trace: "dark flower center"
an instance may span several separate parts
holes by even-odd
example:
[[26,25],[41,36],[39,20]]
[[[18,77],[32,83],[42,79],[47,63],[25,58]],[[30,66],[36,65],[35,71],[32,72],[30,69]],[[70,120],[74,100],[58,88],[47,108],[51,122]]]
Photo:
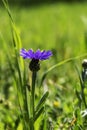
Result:
[[32,59],[29,65],[30,70],[32,71],[36,71],[40,70],[40,66],[39,59]]

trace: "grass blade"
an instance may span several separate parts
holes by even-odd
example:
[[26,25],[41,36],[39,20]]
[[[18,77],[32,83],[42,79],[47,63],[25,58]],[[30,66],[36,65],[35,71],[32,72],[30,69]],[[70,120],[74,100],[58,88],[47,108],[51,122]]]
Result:
[[39,102],[37,106],[36,105],[36,109],[35,113],[39,110],[46,100],[48,96],[49,92],[47,91],[42,97]]
[[58,63],[49,68],[43,75],[42,78],[40,85],[40,88],[42,84],[48,73],[54,69],[58,67],[67,63],[81,58],[87,56],[87,53],[84,54],[79,56],[78,56],[70,58],[69,58]]

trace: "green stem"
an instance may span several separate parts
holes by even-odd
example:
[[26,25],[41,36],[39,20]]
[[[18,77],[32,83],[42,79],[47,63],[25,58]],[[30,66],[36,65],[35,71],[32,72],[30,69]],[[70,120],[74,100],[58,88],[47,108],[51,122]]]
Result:
[[34,119],[35,107],[35,87],[36,75],[36,71],[33,71],[32,74],[32,88],[31,95],[32,99],[31,97],[32,110],[32,130],[34,130]]
[[85,108],[87,108],[86,99],[85,100],[84,88],[82,88],[82,94],[81,92],[82,96],[83,102],[85,106]]

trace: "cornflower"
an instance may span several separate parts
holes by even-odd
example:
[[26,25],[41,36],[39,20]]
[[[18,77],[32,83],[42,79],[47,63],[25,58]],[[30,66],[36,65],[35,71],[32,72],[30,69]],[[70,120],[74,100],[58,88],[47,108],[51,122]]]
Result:
[[31,49],[27,51],[26,49],[21,49],[20,51],[20,55],[25,59],[31,59],[31,61],[29,67],[31,71],[37,71],[41,68],[40,67],[39,61],[41,60],[45,60],[49,59],[52,55],[52,52],[50,50],[46,51],[47,50],[40,51],[40,49],[39,49],[35,52]]

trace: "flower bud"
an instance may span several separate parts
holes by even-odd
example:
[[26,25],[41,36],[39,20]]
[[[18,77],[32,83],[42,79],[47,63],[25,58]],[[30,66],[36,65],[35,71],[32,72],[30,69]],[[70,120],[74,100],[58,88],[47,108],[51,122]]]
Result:
[[82,62],[82,67],[85,69],[87,69],[87,59],[84,59]]
[[83,66],[82,75],[82,79],[83,81],[87,81],[87,59],[84,59],[82,62],[82,68]]
[[32,59],[29,65],[29,69],[32,71],[36,71],[40,70],[40,64],[38,59]]

